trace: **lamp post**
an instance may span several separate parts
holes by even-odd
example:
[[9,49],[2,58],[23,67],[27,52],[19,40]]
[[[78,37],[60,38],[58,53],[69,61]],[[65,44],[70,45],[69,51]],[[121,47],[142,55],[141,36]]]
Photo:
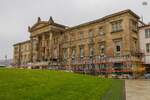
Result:
[[7,66],[7,55],[5,55],[5,66]]

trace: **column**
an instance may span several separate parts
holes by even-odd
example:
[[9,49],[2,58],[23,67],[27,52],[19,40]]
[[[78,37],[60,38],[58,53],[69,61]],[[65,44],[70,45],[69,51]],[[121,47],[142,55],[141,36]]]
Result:
[[45,42],[45,59],[49,60],[48,59],[49,53],[48,49],[49,51],[49,42],[48,44],[49,40],[49,36],[48,35],[44,36],[46,37]]
[[42,61],[46,60],[45,59],[45,34],[43,32],[42,39],[42,49],[41,47],[42,51],[41,49],[42,57]]
[[52,58],[52,39],[53,35],[51,31],[49,37],[49,58]]

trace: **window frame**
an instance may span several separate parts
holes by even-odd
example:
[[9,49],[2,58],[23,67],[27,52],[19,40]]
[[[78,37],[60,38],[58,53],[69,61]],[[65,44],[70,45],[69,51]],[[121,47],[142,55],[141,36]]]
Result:
[[63,58],[66,59],[68,58],[68,55],[67,48],[64,48],[63,51]]
[[104,28],[103,26],[102,26],[98,28],[98,35],[102,36],[105,35]]
[[103,43],[99,43],[99,52],[100,56],[104,56],[105,55],[106,47],[105,42],[101,42]]
[[132,19],[131,20],[131,25],[132,31],[136,32],[137,34],[138,30],[138,22]]
[[122,19],[120,20],[118,20],[111,22],[111,31],[112,33],[117,32],[119,32],[123,30],[123,24],[122,26],[123,20]]
[[74,48],[76,47],[72,48],[71,57],[73,59],[77,58],[76,57],[76,48]]
[[[84,46],[80,46],[80,58],[83,58],[84,56]],[[81,52],[81,50],[82,50],[82,51]]]
[[150,38],[150,28],[146,28],[148,29],[145,29],[145,38]]
[[89,45],[89,57],[93,57],[94,56],[94,52],[93,45]]
[[150,53],[150,43],[146,43],[146,52],[149,53]]
[[[122,43],[122,39],[118,39],[120,40],[114,40],[114,56],[121,56],[122,54],[122,46],[123,48]],[[120,51],[117,50],[117,46],[121,47],[120,48]]]

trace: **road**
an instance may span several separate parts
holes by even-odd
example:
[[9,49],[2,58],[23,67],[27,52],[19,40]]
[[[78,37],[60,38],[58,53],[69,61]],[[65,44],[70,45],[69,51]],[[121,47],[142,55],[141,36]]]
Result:
[[126,100],[150,100],[150,80],[127,80],[125,81],[126,95]]

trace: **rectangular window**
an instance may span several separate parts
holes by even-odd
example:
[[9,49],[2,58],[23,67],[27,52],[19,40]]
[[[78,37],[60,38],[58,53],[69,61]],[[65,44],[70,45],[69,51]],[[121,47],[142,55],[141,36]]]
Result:
[[84,56],[84,48],[82,47],[80,47],[80,57],[83,58]]
[[150,38],[150,29],[145,29],[145,38]]
[[114,41],[115,45],[113,46],[115,46],[114,49],[115,47],[114,53],[115,51],[115,56],[121,56],[121,41]]
[[100,51],[99,49],[100,53],[101,54],[99,55],[104,56],[105,52],[105,44],[103,43],[102,42],[99,46]]
[[82,31],[80,34],[80,38],[79,36],[80,40],[83,40],[84,37]]
[[137,51],[138,49],[138,44],[137,39],[133,39],[133,47],[134,51]]
[[73,33],[71,33],[71,41],[75,41],[76,39],[75,34]]
[[94,54],[94,50],[92,45],[90,45],[89,48],[89,55],[91,58]]
[[122,20],[118,20],[120,21],[115,21],[111,23],[112,25],[112,32],[117,32],[122,30]]
[[67,55],[68,55],[66,47],[63,51],[65,51],[63,53],[64,59],[67,59]]
[[147,43],[146,46],[146,52],[149,53],[150,53],[150,43]]
[[88,34],[89,39],[89,43],[92,43],[93,41],[93,31],[91,29]]
[[136,21],[132,20],[132,30],[137,32],[138,30],[138,23]]
[[91,38],[93,37],[93,31],[91,30],[89,30],[88,34],[90,39]]
[[72,50],[72,59],[75,59],[76,53],[76,51],[74,47]]
[[81,44],[82,45],[84,37],[84,35],[81,31],[79,34],[80,45]]
[[97,35],[105,35],[104,30],[103,26],[102,28],[101,26],[98,30],[98,32],[99,34]]
[[19,51],[18,47],[15,47],[15,51],[14,49],[15,53],[19,52]]
[[68,36],[69,35],[65,34],[63,36],[63,41],[66,42],[69,40]]

